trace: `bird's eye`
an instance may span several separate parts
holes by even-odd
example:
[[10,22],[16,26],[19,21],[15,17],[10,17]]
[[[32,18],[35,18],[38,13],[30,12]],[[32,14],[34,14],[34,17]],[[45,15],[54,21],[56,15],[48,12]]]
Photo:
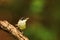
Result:
[[22,17],[21,20],[24,20],[24,17]]

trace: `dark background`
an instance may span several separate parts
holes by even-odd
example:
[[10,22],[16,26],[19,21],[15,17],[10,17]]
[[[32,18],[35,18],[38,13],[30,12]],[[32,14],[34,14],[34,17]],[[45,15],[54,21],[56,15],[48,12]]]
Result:
[[[60,0],[0,0],[0,20],[6,20],[10,22],[11,24],[15,25],[17,22],[21,17],[26,17],[24,18],[29,17],[30,18],[27,22],[27,27],[24,31],[24,35],[25,35],[31,40],[60,40]],[[13,36],[8,33],[0,29],[0,40],[15,40],[14,37],[11,37]]]

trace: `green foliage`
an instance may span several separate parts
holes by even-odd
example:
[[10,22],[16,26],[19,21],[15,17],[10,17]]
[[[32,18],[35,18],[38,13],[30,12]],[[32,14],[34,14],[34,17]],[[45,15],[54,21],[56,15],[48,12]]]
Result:
[[53,31],[46,28],[42,25],[38,24],[32,24],[24,33],[24,34],[29,36],[30,40],[56,40],[56,33]]
[[32,0],[31,4],[30,5],[30,9],[33,13],[34,12],[38,13],[42,11],[44,6],[45,0]]
[[[29,4],[29,0],[24,0],[26,1],[22,0],[11,0],[10,4],[9,1],[7,5],[3,5],[3,2],[1,6],[0,4],[0,10],[5,10],[11,11],[12,16],[10,16],[14,18],[12,18],[15,23],[17,22],[15,22],[17,18],[18,19],[22,16],[26,17],[24,16],[28,17],[26,16],[30,17],[30,21],[31,23],[29,27],[28,25],[28,27],[25,31],[24,29],[24,34],[28,37],[29,37],[30,40],[53,40],[57,40],[59,38],[56,36],[59,36],[60,38],[59,33],[60,35],[59,31],[60,33],[60,3],[59,5],[60,1],[60,0],[55,0],[57,1],[53,0],[30,0],[30,2]],[[3,17],[5,15],[4,13]],[[31,21],[32,19],[32,23]],[[0,1],[0,3],[1,3],[1,2]],[[28,5],[29,5],[29,6],[28,7]],[[2,11],[2,12],[3,12],[4,11]],[[2,13],[1,12],[1,14],[2,14]],[[12,13],[13,13],[13,14],[12,15]],[[40,15],[41,14],[43,15]],[[7,18],[7,17],[6,16],[6,18]],[[28,23],[29,25],[29,22]],[[36,22],[37,22],[37,23],[36,24]],[[44,25],[41,25],[42,24]],[[58,33],[59,34],[57,34],[57,33]],[[56,39],[56,38],[57,38],[57,39]]]

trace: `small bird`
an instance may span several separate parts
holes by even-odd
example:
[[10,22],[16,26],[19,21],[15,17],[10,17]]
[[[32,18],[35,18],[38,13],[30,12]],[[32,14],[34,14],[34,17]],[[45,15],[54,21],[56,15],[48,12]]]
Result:
[[30,18],[24,18],[26,19],[21,18],[16,25],[16,27],[17,25],[19,29],[22,30],[26,29],[26,21]]

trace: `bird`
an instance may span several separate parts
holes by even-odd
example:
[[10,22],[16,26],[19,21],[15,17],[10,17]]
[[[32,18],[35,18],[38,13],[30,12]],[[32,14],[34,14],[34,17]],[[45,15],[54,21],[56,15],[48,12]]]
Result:
[[19,19],[18,23],[15,25],[21,30],[27,29],[26,28],[26,23],[29,18],[24,18],[26,19],[20,18],[22,19]]

